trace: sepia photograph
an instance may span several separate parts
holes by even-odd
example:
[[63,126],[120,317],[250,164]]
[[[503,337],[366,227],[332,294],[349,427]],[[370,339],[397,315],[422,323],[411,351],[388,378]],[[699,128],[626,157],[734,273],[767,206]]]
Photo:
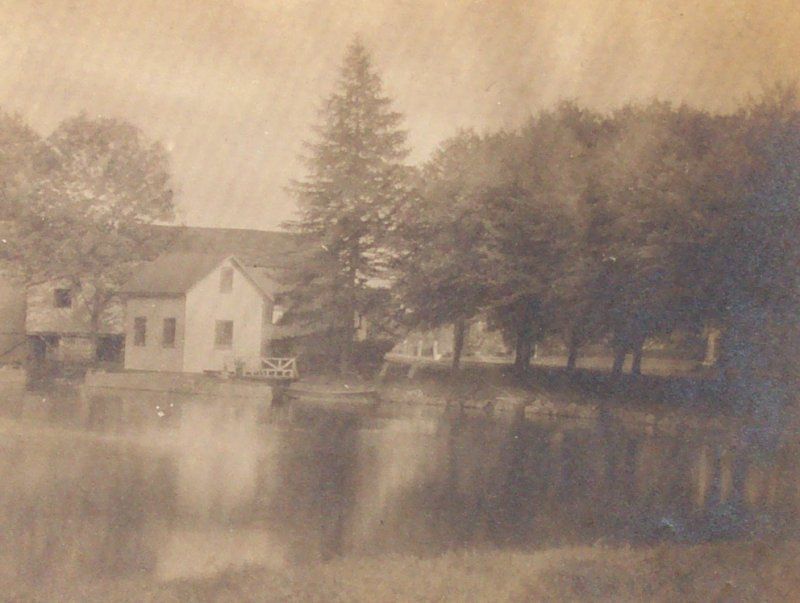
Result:
[[0,556],[0,603],[327,602],[357,603],[636,602],[800,602],[800,3],[784,0],[0,0]]

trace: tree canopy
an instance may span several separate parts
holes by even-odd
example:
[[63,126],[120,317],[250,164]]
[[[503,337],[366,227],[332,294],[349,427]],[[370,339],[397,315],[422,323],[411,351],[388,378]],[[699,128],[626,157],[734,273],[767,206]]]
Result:
[[299,219],[290,225],[303,241],[302,251],[296,259],[286,320],[305,324],[325,332],[330,350],[338,355],[340,367],[346,371],[351,356],[357,317],[371,314],[379,290],[374,285],[385,275],[390,257],[386,238],[396,229],[397,210],[409,193],[408,183],[409,171],[403,162],[407,154],[405,132],[400,127],[402,116],[391,109],[391,101],[383,92],[381,81],[364,46],[357,39],[348,47],[334,92],[323,103],[315,140],[306,144],[306,177],[290,186],[299,205]]
[[155,237],[150,225],[171,220],[174,216],[167,155],[160,145],[147,141],[138,129],[127,123],[108,118],[92,119],[82,115],[63,122],[45,142],[39,173],[14,219],[15,232],[6,254],[28,283],[58,280],[68,281],[86,305],[95,328],[104,309],[136,263],[153,258],[161,249],[164,242]]
[[733,114],[717,115],[658,102],[626,106],[604,116],[568,103],[538,114],[519,130],[479,135],[466,131],[443,143],[420,172],[417,204],[403,215],[395,289],[414,327],[433,327],[483,316],[515,346],[518,370],[527,369],[533,345],[545,336],[559,335],[569,353],[569,365],[574,367],[580,346],[603,341],[615,351],[614,372],[621,372],[625,355],[633,353],[633,372],[640,372],[644,342],[682,332],[698,333],[711,324],[725,332],[723,362],[741,374],[797,375],[797,363],[791,350],[800,342],[800,204],[800,111],[794,88],[777,88]]

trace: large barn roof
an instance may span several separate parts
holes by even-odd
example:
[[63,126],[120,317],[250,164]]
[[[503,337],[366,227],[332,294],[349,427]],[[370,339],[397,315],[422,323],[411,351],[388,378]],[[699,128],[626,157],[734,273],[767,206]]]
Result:
[[167,252],[179,253],[215,254],[222,257],[231,255],[235,256],[246,265],[270,266],[275,267],[284,266],[298,247],[297,236],[288,232],[225,228],[173,226],[155,226],[160,234],[168,239]]

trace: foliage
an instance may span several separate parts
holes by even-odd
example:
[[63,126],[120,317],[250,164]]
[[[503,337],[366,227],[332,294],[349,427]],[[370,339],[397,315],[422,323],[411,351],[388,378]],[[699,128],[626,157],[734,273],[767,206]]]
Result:
[[488,300],[490,284],[488,274],[491,269],[488,244],[489,226],[489,200],[497,167],[486,141],[472,132],[464,131],[443,143],[421,170],[416,203],[405,206],[395,243],[394,286],[400,301],[403,322],[411,328],[433,328],[454,323],[456,348],[452,364],[457,368],[468,321],[475,317]]
[[797,377],[796,347],[800,341],[800,194],[800,113],[794,88],[779,88],[733,114],[721,116],[659,102],[626,106],[604,117],[568,103],[535,116],[520,130],[480,136],[466,131],[444,143],[419,173],[419,202],[407,210],[398,233],[395,293],[411,327],[431,328],[485,316],[516,345],[518,368],[525,369],[534,342],[544,336],[559,332],[570,350],[570,363],[573,367],[579,346],[608,339],[615,351],[614,372],[620,372],[626,353],[634,353],[633,372],[639,372],[644,342],[680,332],[700,333],[710,323],[726,331],[725,362],[740,372]]
[[555,112],[541,114],[527,124],[517,136],[495,136],[492,154],[501,157],[505,146],[505,182],[492,191],[488,209],[490,227],[491,299],[487,306],[491,323],[499,327],[515,345],[517,371],[527,371],[535,343],[555,328],[563,290],[559,285],[577,256],[576,211],[583,189],[580,171],[585,154],[583,145],[571,121],[576,111],[572,105],[563,105]]
[[69,282],[85,303],[95,329],[102,313],[135,263],[153,258],[164,242],[153,236],[152,223],[173,219],[172,194],[166,154],[160,145],[148,142],[134,126],[112,119],[91,119],[80,116],[62,123],[47,140],[42,169],[15,220],[15,231],[5,259],[11,259],[29,283],[60,280]]
[[9,115],[0,111],[0,220],[13,220],[34,184],[38,171],[43,149],[43,140],[17,115]]
[[593,247],[592,254],[599,261],[602,286],[594,290],[603,309],[603,321],[619,359],[628,351],[639,352],[645,340],[656,335],[667,333],[696,319],[691,278],[687,271],[692,251],[701,234],[694,216],[697,212],[696,179],[702,172],[705,155],[710,151],[712,132],[702,114],[685,109],[674,110],[666,104],[655,103],[645,107],[627,107],[611,116],[609,135],[598,148],[596,162]]
[[727,367],[739,373],[766,372],[778,377],[796,380],[799,375],[796,351],[800,342],[800,110],[796,88],[777,87],[727,120],[724,142],[715,166],[714,203],[707,205],[705,218],[709,229],[706,269],[702,274],[709,306],[716,321],[724,327],[726,342],[724,360]]
[[396,210],[408,194],[408,168],[404,167],[406,133],[399,128],[402,116],[390,109],[390,100],[383,94],[381,80],[372,67],[370,57],[361,43],[356,41],[348,48],[335,90],[324,102],[316,141],[307,145],[308,155],[305,159],[308,172],[305,179],[293,183],[292,190],[298,202],[301,217],[290,226],[303,238],[302,252],[295,258],[291,279],[290,305],[285,319],[327,332],[332,350],[339,355],[342,367],[349,363],[357,315],[367,315],[374,306],[375,285],[385,274],[388,261],[386,238],[395,228]]

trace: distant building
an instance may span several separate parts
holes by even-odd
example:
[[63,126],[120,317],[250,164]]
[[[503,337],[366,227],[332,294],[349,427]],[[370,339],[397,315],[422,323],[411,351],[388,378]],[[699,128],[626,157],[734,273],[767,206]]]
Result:
[[[434,329],[426,330],[416,330],[408,333],[392,350],[393,354],[408,356],[427,357],[436,360],[452,357],[454,340],[453,335],[453,327],[449,325]],[[485,320],[478,319],[469,323],[465,341],[464,355],[480,357],[501,357],[509,355],[511,351],[505,343],[500,332],[491,330]]]
[[24,288],[9,275],[0,274],[0,364],[22,364],[26,359],[28,351],[27,338],[25,329],[26,311],[26,299]]
[[121,290],[125,306],[125,368],[132,370],[191,372],[234,370],[239,366],[250,366],[270,354],[270,346],[275,330],[274,324],[283,312],[275,302],[278,286],[267,268],[249,265],[239,257],[191,253],[169,253],[144,266]]
[[72,364],[88,364],[98,360],[121,361],[124,334],[122,322],[122,305],[118,299],[113,299],[106,307],[100,319],[97,332],[93,333],[89,311],[81,297],[81,293],[67,281],[57,280],[27,287],[25,326],[33,362],[49,361]]

